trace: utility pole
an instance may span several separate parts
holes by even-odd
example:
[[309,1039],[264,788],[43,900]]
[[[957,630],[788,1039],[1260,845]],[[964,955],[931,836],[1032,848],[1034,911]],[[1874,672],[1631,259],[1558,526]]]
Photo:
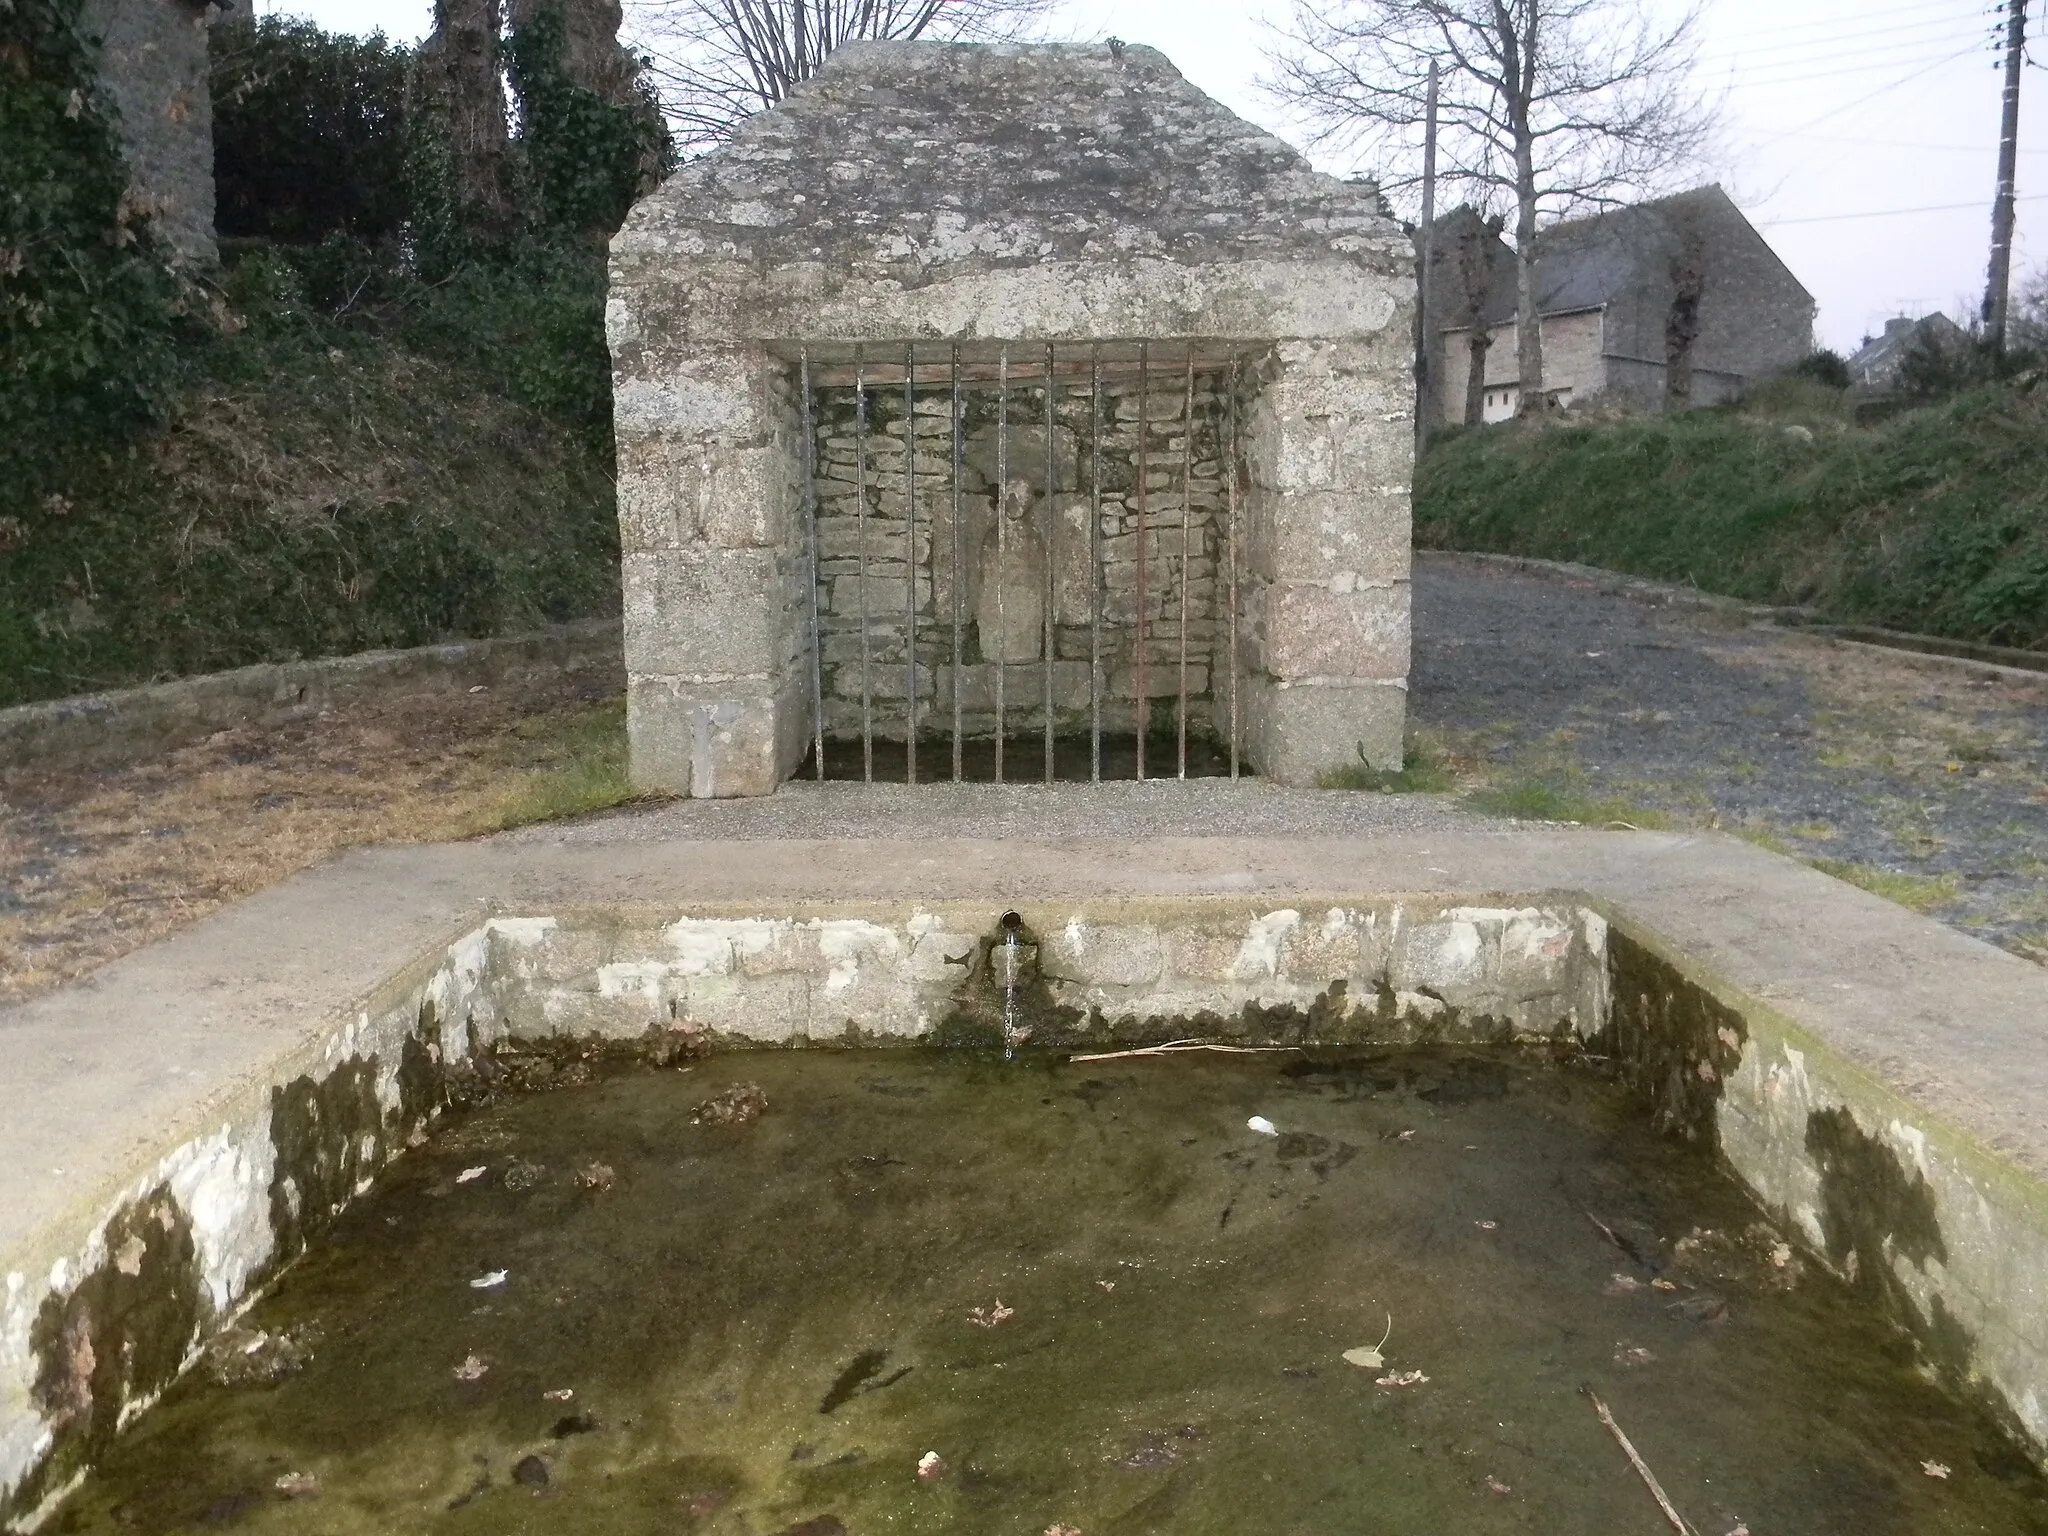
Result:
[[1417,388],[1415,429],[1418,452],[1425,446],[1435,411],[1437,388],[1434,365],[1434,339],[1430,302],[1433,262],[1433,235],[1439,95],[1439,65],[1432,59],[1428,73],[1420,238],[1421,246],[1418,315],[1419,342],[1416,365]]
[[2016,165],[2020,88],[2024,57],[2026,15],[2032,0],[2005,0],[2007,27],[2005,73],[1997,190],[1994,204],[1991,253],[1983,317],[1987,338],[1995,352],[2003,354],[2006,339],[2012,241],[2014,232]]

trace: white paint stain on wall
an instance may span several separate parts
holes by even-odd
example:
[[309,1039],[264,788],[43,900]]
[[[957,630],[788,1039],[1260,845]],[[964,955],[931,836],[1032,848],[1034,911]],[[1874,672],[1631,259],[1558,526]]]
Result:
[[1301,924],[1300,912],[1293,909],[1282,909],[1253,919],[1248,926],[1232,971],[1232,979],[1245,982],[1277,978],[1281,972],[1284,948],[1288,939]]
[[870,962],[891,963],[899,960],[904,949],[895,931],[864,920],[827,920],[818,925],[819,951],[830,966],[823,987],[827,994],[843,993],[859,981],[862,964]]
[[746,959],[764,954],[781,942],[786,942],[796,925],[789,920],[684,918],[668,926],[664,936],[676,955],[675,971],[682,976],[730,975]]
[[201,1278],[216,1316],[226,1317],[244,1295],[253,1277],[270,1255],[269,1188],[275,1169],[275,1148],[265,1127],[223,1125],[216,1133],[182,1147],[160,1166],[159,1175],[190,1219]]

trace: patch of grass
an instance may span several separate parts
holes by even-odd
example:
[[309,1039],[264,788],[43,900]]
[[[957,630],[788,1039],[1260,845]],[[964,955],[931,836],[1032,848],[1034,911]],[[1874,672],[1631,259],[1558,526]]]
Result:
[[1406,744],[1403,767],[1399,770],[1378,769],[1366,762],[1361,749],[1358,762],[1323,772],[1317,776],[1317,787],[1329,790],[1369,791],[1387,793],[1449,793],[1458,787],[1457,776],[1447,757],[1419,735],[1411,735]]
[[1637,830],[1661,830],[1672,826],[1672,818],[1656,809],[1616,797],[1587,796],[1570,778],[1549,776],[1526,776],[1491,785],[1468,794],[1465,803],[1474,809],[1493,815],[1521,819],[1620,827]]
[[1880,867],[1845,860],[1817,859],[1809,861],[1818,870],[1916,912],[1926,913],[1948,904],[1956,899],[1959,893],[1958,881],[1954,875],[1922,876],[1887,870]]
[[580,715],[556,722],[552,742],[558,760],[524,775],[488,817],[481,831],[497,831],[609,809],[640,797],[629,777],[624,700],[607,700]]
[[1774,830],[1754,823],[1726,828],[1731,834],[1753,845],[1784,857],[1799,860],[1801,856],[1798,850]]

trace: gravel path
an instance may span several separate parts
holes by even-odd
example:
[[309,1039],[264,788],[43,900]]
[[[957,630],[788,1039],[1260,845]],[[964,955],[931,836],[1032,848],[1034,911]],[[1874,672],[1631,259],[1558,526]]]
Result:
[[2017,677],[1780,631],[1734,611],[1661,600],[1609,584],[1444,556],[1424,556],[1416,570],[1413,718],[1424,739],[1470,784],[1491,784],[1494,805],[1539,811],[1547,804],[1592,818],[1722,827],[1779,847],[2021,953],[2048,960],[2048,677]]

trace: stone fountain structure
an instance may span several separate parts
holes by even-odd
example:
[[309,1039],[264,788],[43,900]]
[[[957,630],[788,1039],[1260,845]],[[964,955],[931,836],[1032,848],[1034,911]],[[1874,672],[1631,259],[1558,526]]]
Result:
[[614,361],[632,773],[643,787],[701,796],[768,794],[827,736],[1162,727],[1224,735],[1252,770],[1295,784],[1346,763],[1400,764],[1408,661],[1414,278],[1411,246],[1370,183],[1336,180],[1192,87],[1148,48],[871,43],[843,48],[814,80],[639,203],[614,241],[608,331]]

